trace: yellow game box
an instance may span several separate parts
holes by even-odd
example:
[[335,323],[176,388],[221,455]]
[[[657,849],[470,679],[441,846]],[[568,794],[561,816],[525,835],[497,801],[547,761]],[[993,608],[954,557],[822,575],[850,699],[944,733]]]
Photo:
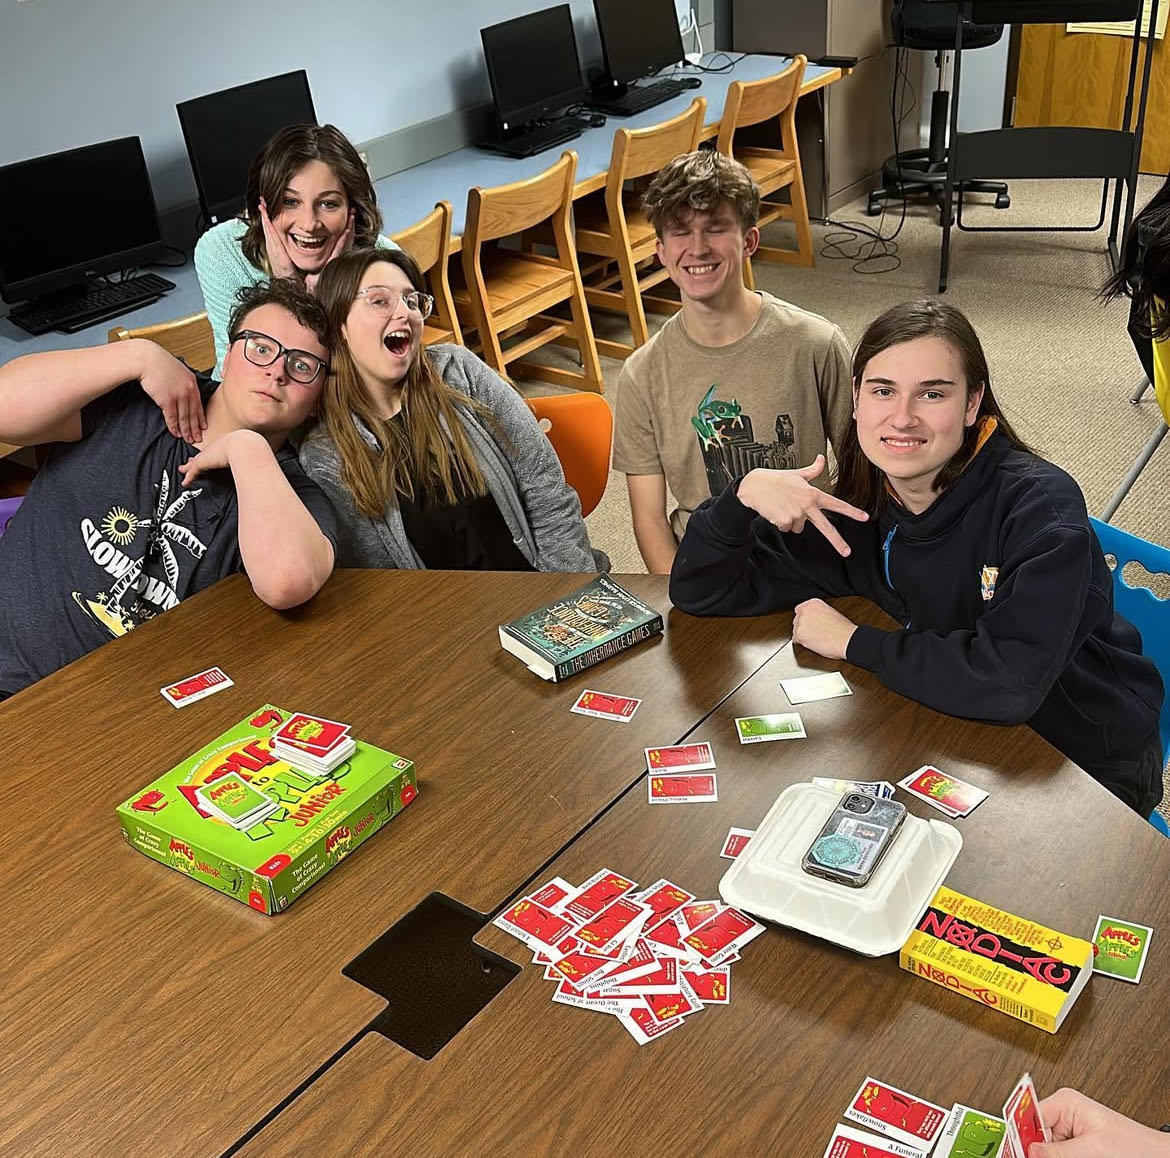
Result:
[[945,888],[940,888],[899,954],[900,968],[1053,1034],[1057,1031],[1092,973],[1093,949],[1091,942],[1061,933]]

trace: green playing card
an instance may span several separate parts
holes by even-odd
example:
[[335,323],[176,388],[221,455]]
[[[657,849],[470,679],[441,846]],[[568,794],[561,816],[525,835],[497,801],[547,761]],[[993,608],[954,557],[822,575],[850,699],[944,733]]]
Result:
[[1093,939],[1094,951],[1093,971],[1136,983],[1140,981],[1153,930],[1148,927],[1099,915]]
[[779,713],[765,715],[736,718],[735,723],[738,737],[741,744],[798,738],[805,738],[806,734],[801,717],[798,713]]
[[199,788],[197,794],[200,801],[212,812],[234,825],[266,809],[275,808],[274,802],[267,796],[238,775],[227,775]]
[[986,1114],[957,1103],[952,1108],[935,1152],[935,1158],[985,1158],[999,1154],[1006,1134],[1006,1122],[1001,1118]]

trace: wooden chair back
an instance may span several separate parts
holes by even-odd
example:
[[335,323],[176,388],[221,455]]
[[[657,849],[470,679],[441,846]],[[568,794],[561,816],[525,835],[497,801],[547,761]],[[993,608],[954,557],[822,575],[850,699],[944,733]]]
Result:
[[533,177],[509,184],[490,188],[474,187],[469,191],[467,216],[462,242],[464,254],[494,240],[520,233],[548,220],[553,221],[554,229],[558,220],[568,220],[576,169],[577,155],[571,149],[545,171]]
[[189,316],[151,325],[130,329],[120,326],[109,329],[107,337],[108,342],[144,338],[154,341],[175,356],[182,359],[192,370],[206,372],[213,370],[216,364],[213,332],[205,312],[200,312]]
[[452,247],[451,226],[453,213],[451,203],[442,199],[433,210],[417,223],[393,235],[391,239],[414,259],[426,278],[434,301],[434,311],[424,328],[424,344],[446,341],[462,344],[462,336],[456,314],[448,273],[448,261]]
[[781,121],[782,152],[786,154],[795,149],[795,112],[807,59],[802,55],[797,55],[790,66],[776,76],[752,82],[734,81],[729,87],[715,147],[724,154],[734,156],[733,140],[736,129],[758,124],[775,117]]
[[705,98],[699,97],[682,113],[667,121],[641,129],[620,128],[615,132],[607,181],[606,202],[612,214],[615,208],[620,211],[624,181],[657,173],[678,155],[694,151],[698,146],[703,129],[707,103]]
[[609,479],[613,426],[613,415],[608,403],[600,395],[584,392],[527,398],[527,402],[551,443],[561,463],[567,482],[577,492],[584,516],[590,514],[600,502]]

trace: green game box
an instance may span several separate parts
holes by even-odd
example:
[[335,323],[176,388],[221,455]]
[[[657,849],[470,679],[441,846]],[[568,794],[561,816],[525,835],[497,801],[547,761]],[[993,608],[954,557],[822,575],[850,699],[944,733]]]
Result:
[[354,754],[325,777],[304,772],[281,759],[271,749],[270,738],[293,713],[266,704],[120,805],[117,812],[124,838],[134,849],[267,915],[279,912],[406,807],[418,793],[413,761],[358,740]]

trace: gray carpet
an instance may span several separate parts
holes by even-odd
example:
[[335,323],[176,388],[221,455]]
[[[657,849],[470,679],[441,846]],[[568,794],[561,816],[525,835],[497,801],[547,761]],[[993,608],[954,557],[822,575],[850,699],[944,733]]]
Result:
[[[1070,472],[1083,488],[1090,513],[1098,514],[1161,418],[1151,389],[1137,406],[1127,400],[1143,375],[1126,333],[1127,302],[1102,303],[1095,295],[1110,269],[1105,250],[1107,226],[1097,233],[953,234],[948,299],[967,313],[984,343],[997,396],[1019,433],[1038,451]],[[901,267],[889,273],[856,273],[853,261],[826,257],[824,238],[834,227],[814,225],[817,265],[808,270],[755,262],[757,286],[835,321],[852,343],[882,310],[899,301],[932,293],[936,287],[941,232],[936,211],[923,204],[909,209],[897,240]],[[964,217],[969,224],[1092,225],[1099,211],[1100,183],[1084,181],[1011,181],[1012,208],[1002,211],[980,206]],[[1153,457],[1113,520],[1118,526],[1159,543],[1170,543],[1170,438]],[[614,473],[601,504],[587,520],[592,541],[610,554],[615,572],[644,572],[632,531],[624,477]],[[883,219],[865,217],[861,200],[836,215],[836,219],[880,227],[886,237],[898,226],[899,211],[888,211]],[[620,363],[603,359],[608,401],[615,404]],[[1145,177],[1139,189],[1138,208],[1159,188],[1162,178]],[[520,386],[528,394],[550,393],[556,388],[533,382]],[[768,230],[773,244],[788,244],[782,224]],[[608,331],[609,321],[597,321],[598,332]]]

